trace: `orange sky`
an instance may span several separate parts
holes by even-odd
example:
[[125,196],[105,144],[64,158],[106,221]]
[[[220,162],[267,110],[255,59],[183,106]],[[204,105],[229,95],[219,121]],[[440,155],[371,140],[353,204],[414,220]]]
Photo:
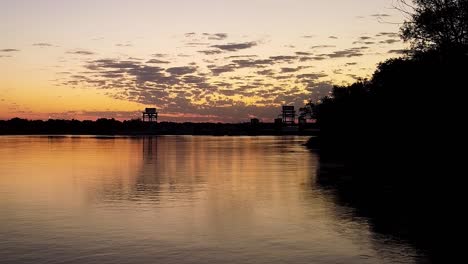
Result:
[[109,1],[8,0],[0,2],[0,119],[19,117],[33,119],[64,118],[89,119],[108,117],[127,119],[139,117],[139,112],[146,107],[158,107],[162,121],[218,121],[233,122],[244,121],[254,116],[266,120],[275,118],[282,104],[302,105],[309,98],[315,99],[326,95],[332,85],[349,83],[359,78],[369,77],[378,62],[397,55],[404,46],[397,35],[402,16],[392,8],[392,0],[287,0],[252,0],[222,1],[208,0],[190,1],[186,0],[160,1],[139,0],[131,1]]

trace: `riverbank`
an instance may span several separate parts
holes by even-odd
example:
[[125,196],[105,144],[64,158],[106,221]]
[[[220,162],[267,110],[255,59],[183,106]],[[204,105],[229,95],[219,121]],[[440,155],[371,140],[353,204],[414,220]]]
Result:
[[63,120],[28,120],[16,118],[6,121],[0,121],[0,135],[102,135],[123,135],[134,136],[157,135],[194,135],[229,136],[241,136],[245,135],[254,136],[289,135],[308,135],[312,136],[318,134],[318,129],[315,124],[307,124],[299,126],[285,126],[281,124],[267,123],[183,123],[168,122],[151,123],[138,120],[120,121],[112,119],[99,119],[95,121]]

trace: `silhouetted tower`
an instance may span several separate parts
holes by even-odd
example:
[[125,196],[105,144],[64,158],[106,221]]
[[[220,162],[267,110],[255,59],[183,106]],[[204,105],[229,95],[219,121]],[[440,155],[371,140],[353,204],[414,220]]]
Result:
[[283,124],[288,125],[293,125],[295,124],[296,112],[294,108],[294,106],[283,106],[282,109],[282,120]]
[[142,112],[143,116],[143,122],[157,122],[158,114],[156,110],[156,108],[147,108],[146,107],[145,112]]

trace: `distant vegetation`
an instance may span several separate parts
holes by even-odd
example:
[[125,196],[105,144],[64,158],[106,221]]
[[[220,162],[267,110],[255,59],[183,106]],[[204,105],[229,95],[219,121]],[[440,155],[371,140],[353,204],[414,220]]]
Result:
[[313,107],[313,113],[321,130],[321,134],[319,140],[312,140],[309,145],[313,147],[320,145],[324,149],[339,149],[343,152],[367,152],[370,156],[376,150],[400,150],[405,149],[409,151],[445,143],[446,138],[460,121],[463,102],[462,92],[467,85],[468,53],[468,0],[416,0],[413,7],[404,1],[400,1],[400,6],[409,16],[409,20],[401,27],[401,34],[404,40],[412,44],[406,56],[386,61],[380,64],[370,80],[362,80],[347,86],[335,86],[330,96],[324,98]]
[[230,124],[224,123],[180,123],[168,122],[152,123],[135,120],[120,121],[113,119],[108,119],[102,118],[95,121],[86,120],[82,121],[76,120],[70,120],[50,119],[46,121],[38,120],[29,120],[17,118],[4,121],[0,120],[0,134],[7,135],[90,135],[277,135],[290,134],[309,135],[314,133],[315,124],[308,124],[300,127],[298,131],[290,133],[282,131],[282,127],[271,123],[257,123],[253,124],[249,123]]

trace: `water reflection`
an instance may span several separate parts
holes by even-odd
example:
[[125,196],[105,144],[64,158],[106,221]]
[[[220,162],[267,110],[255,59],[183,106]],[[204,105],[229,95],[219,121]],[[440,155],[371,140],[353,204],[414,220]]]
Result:
[[[416,249],[414,257],[419,263],[429,263],[439,261],[441,256],[437,256],[438,248],[435,244],[439,238],[436,231],[441,228],[436,226],[433,211],[422,205],[419,190],[404,191],[401,186],[404,182],[397,183],[386,180],[389,168],[369,164],[349,163],[345,160],[333,158],[328,155],[321,158],[317,169],[315,186],[323,189],[338,208],[347,208],[351,214],[348,216],[358,221],[364,218],[372,232],[372,236],[376,244],[376,250],[380,250],[382,241],[388,245],[398,246],[409,244]],[[398,164],[389,164],[394,167],[398,169]],[[428,203],[434,205],[427,199],[424,204]]]
[[61,137],[0,137],[0,263],[220,263],[409,263],[417,261],[420,254],[408,244],[376,231],[371,218],[356,212],[358,207],[341,203],[336,186],[327,186],[317,155],[306,150],[300,145],[308,138],[296,137],[164,137],[125,138]]

